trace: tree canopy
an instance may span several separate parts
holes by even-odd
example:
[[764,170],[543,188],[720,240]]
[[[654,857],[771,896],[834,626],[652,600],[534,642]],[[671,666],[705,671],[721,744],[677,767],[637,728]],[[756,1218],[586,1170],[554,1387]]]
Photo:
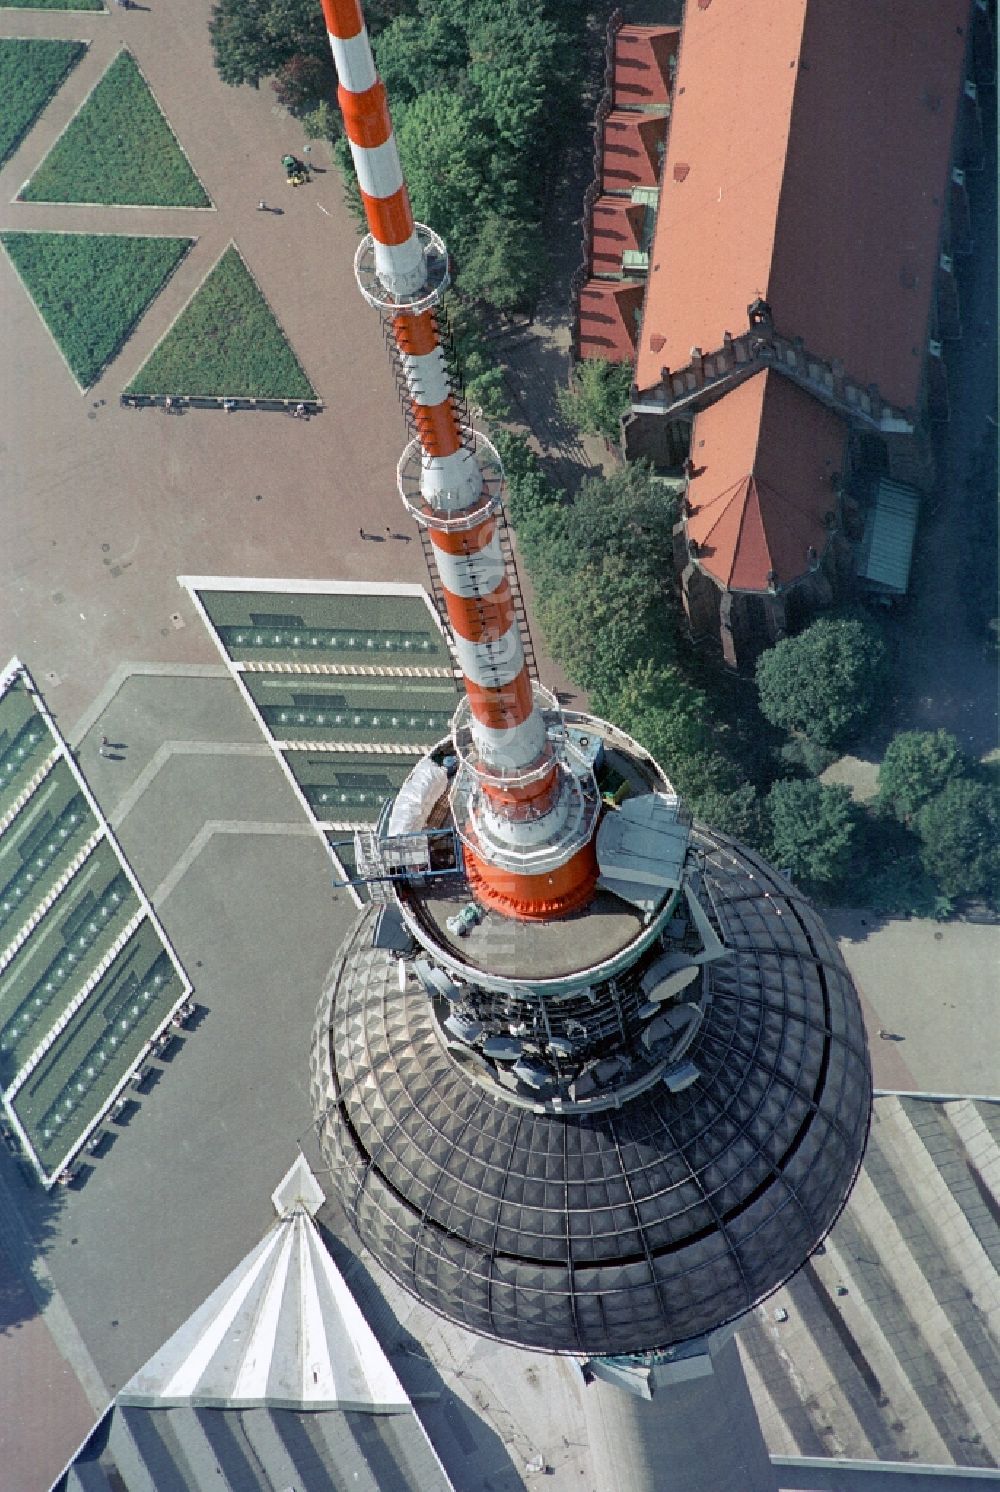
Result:
[[828,894],[835,891],[848,874],[859,838],[860,814],[853,802],[849,789],[841,785],[826,786],[815,780],[780,780],[773,785],[767,797],[773,860],[779,868],[785,869],[808,890]]
[[558,391],[559,406],[564,416],[581,432],[618,442],[621,432],[620,421],[629,408],[632,377],[632,363],[612,363],[599,359],[584,359],[575,368],[572,388]]
[[985,897],[995,902],[1000,894],[1000,794],[994,785],[967,778],[953,778],[917,814],[916,827],[922,843],[921,856],[926,869],[948,897]]
[[218,0],[211,12],[209,31],[216,69],[224,82],[232,86],[247,85],[255,87],[297,58],[310,58],[324,63],[325,88],[329,93],[317,93],[314,103],[324,96],[333,96],[335,78],[322,12],[314,0]]
[[[545,257],[541,222],[561,144],[578,118],[588,0],[504,0],[367,0],[366,13],[377,65],[388,92],[398,146],[416,217],[442,234],[454,259],[456,283],[463,293],[502,312],[533,308],[545,275]],[[216,68],[225,83],[255,86],[270,77],[280,102],[302,120],[308,133],[329,138],[349,184],[355,179],[335,100],[336,81],[321,11],[315,0],[215,0],[209,27]]]
[[878,785],[879,802],[903,822],[910,823],[922,807],[929,802],[954,778],[964,775],[968,765],[954,736],[940,728],[936,731],[907,731],[896,734],[887,746],[879,772]]
[[871,623],[857,619],[819,619],[797,636],[783,640],[758,659],[756,677],[760,707],[766,719],[789,731],[800,732],[826,747],[842,747],[856,739],[873,712],[885,679],[887,655],[881,636]]

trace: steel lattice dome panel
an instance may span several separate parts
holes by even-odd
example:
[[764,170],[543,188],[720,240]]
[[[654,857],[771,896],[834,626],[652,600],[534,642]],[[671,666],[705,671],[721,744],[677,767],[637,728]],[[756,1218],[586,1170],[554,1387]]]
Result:
[[755,855],[721,836],[696,828],[693,838],[730,955],[710,968],[711,1000],[690,1056],[702,1076],[679,1095],[659,1084],[616,1110],[564,1116],[513,1106],[447,1052],[423,991],[399,992],[395,957],[370,947],[372,910],[364,911],[336,960],[320,1004],[313,1055],[313,1099],[323,1148],[346,1209],[365,1244],[399,1282],[433,1308],[476,1331],[537,1349],[613,1355],[662,1348],[703,1333],[747,1311],[796,1271],[831,1227],[849,1193],[863,1155],[871,1104],[870,1066],[858,998],[839,953],[812,906]]

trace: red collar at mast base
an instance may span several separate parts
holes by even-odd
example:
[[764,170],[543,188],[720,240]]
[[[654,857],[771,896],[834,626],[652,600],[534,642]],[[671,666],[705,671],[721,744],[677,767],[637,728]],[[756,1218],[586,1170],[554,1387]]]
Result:
[[465,852],[465,871],[470,887],[478,901],[505,916],[528,921],[548,921],[584,908],[595,893],[598,871],[595,843],[592,839],[563,864],[541,874],[523,874],[488,864],[467,848]]

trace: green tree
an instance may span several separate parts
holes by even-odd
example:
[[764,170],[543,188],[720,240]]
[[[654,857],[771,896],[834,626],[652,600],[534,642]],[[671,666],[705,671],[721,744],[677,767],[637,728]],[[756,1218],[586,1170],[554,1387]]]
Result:
[[558,390],[557,397],[560,409],[565,418],[582,433],[602,437],[611,441],[618,441],[621,433],[620,422],[629,409],[632,378],[632,363],[612,363],[599,359],[584,359],[575,367],[571,388]]
[[645,747],[664,770],[672,784],[698,816],[728,832],[735,832],[735,820],[750,810],[750,801],[737,768],[719,749],[707,695],[687,679],[676,666],[645,660],[612,679],[608,687],[592,690],[592,703],[597,713],[612,719]]
[[463,27],[450,24],[447,16],[437,13],[425,6],[421,15],[400,14],[384,29],[376,30],[369,21],[368,27],[378,70],[387,90],[393,112],[425,93],[451,85],[463,72],[468,62],[468,48]]
[[692,797],[688,794],[690,804],[697,818],[709,827],[730,835],[738,840],[762,851],[766,848],[768,823],[766,808],[753,784],[748,782],[729,790],[709,785]]
[[645,577],[636,574],[620,554],[610,553],[546,585],[536,600],[536,606],[549,647],[575,682],[599,698],[613,692],[621,676],[649,656],[650,639],[661,631],[662,601],[650,590]]
[[672,528],[677,516],[677,494],[656,479],[648,462],[638,462],[617,467],[609,475],[585,478],[572,501],[560,507],[565,529],[565,544],[553,562],[561,570],[574,564],[595,563],[608,554],[620,554],[635,574],[643,576],[656,591],[662,607],[664,584],[673,573]]
[[487,188],[492,150],[483,119],[474,100],[454,89],[440,88],[420,95],[403,110],[397,110],[396,139],[416,219],[433,226],[459,261],[474,244],[481,216],[492,207]]
[[930,917],[942,914],[942,899],[934,880],[926,872],[920,856],[921,845],[916,833],[889,813],[877,807],[867,809],[862,818],[862,842],[852,868],[849,887],[844,888],[850,905],[865,907],[881,915]]
[[965,775],[968,765],[955,737],[942,729],[935,731],[907,731],[896,734],[887,746],[879,772],[878,785],[879,802],[904,823],[911,823],[921,808],[939,794],[946,784],[954,778]]
[[772,853],[776,866],[789,869],[793,878],[809,890],[824,894],[834,893],[850,871],[859,836],[860,814],[845,786],[826,786],[815,780],[780,780],[773,785],[767,797]]
[[234,87],[245,84],[255,87],[297,57],[314,58],[325,64],[327,94],[332,95],[335,88],[335,77],[322,13],[312,0],[218,0],[211,12],[209,32],[215,65],[222,81]]
[[474,238],[463,259],[456,266],[456,283],[460,291],[471,300],[488,305],[507,314],[534,310],[548,269],[541,232],[538,225],[499,216],[494,213],[484,213],[478,223]]
[[870,623],[856,619],[823,619],[816,621],[798,636],[783,640],[760,656],[756,671],[759,705],[766,720],[791,732],[800,732],[826,747],[842,747],[856,738],[871,716],[886,677],[887,654],[879,632]]
[[951,778],[935,798],[921,808],[916,819],[916,827],[922,843],[921,856],[926,869],[948,897],[984,897],[996,902],[1000,888],[1000,794],[994,785],[969,778]]

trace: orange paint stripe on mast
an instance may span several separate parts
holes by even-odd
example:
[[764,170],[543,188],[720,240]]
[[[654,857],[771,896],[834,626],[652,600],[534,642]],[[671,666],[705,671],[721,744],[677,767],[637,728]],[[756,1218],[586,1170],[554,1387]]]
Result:
[[338,95],[371,237],[373,282],[359,269],[359,283],[370,302],[390,317],[420,454],[419,483],[423,512],[412,506],[401,474],[403,499],[426,525],[435,551],[457,657],[465,679],[473,739],[481,761],[479,790],[489,804],[504,855],[495,866],[474,855],[485,900],[511,903],[521,915],[534,916],[564,908],[590,893],[597,867],[569,856],[573,869],[556,887],[552,877],[511,872],[511,859],[520,867],[519,851],[538,846],[538,819],[554,811],[558,833],[562,776],[533,695],[503,555],[486,494],[487,478],[462,423],[433,308],[448,276],[428,294],[427,230],[415,225],[395,142],[385,87],[377,75],[359,0],[321,0],[339,82]]
[[339,39],[351,39],[364,29],[364,21],[359,0],[321,0],[325,20],[328,32]]

